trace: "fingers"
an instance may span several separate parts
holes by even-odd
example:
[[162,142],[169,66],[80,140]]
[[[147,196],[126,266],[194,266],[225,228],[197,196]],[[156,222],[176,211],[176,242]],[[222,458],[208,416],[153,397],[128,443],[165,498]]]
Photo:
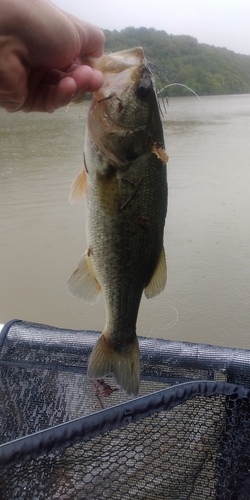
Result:
[[53,103],[49,103],[54,107],[53,111],[58,108],[69,104],[72,100],[80,97],[84,97],[86,92],[93,92],[99,89],[103,82],[103,78],[102,74],[98,70],[94,70],[87,66],[81,66],[73,72],[71,76],[67,76],[60,81],[54,90]]
[[86,92],[93,92],[99,89],[103,82],[103,77],[100,72],[87,66],[80,66],[69,75],[64,75],[60,72],[53,71],[51,73],[46,74],[42,82],[37,86],[33,96],[29,95],[21,109],[26,112],[33,111],[47,112],[51,113],[59,108],[68,105],[74,98],[83,97]]
[[17,111],[26,99],[28,93],[27,84],[27,70],[22,63],[16,53],[15,46],[12,42],[12,40],[6,37],[1,37],[0,40],[0,106],[10,112]]
[[[101,72],[95,69],[93,69],[88,66],[79,66],[74,70],[70,76],[75,80],[77,87],[76,93],[77,93],[76,97],[79,97],[87,92],[93,92],[97,90],[102,86],[103,82],[103,76]],[[63,78],[60,83],[63,84]]]
[[43,111],[52,112],[59,107],[67,105],[73,98],[81,97],[88,91],[92,92],[98,90],[104,81],[100,72],[86,65],[89,56],[99,57],[103,54],[104,42],[104,35],[101,29],[93,25],[86,23],[59,9],[48,0],[39,0],[35,2],[15,0],[13,6],[11,1],[5,0],[5,29],[10,35],[1,35],[1,18],[0,22],[0,105],[9,111]]

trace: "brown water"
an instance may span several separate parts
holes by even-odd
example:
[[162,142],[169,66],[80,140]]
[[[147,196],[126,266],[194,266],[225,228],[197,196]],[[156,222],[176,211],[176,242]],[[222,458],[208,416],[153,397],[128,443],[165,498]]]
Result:
[[[201,102],[195,97],[170,99],[164,122],[166,149],[170,158],[168,166],[169,194],[169,208],[165,234],[165,244],[168,263],[168,282],[165,291],[154,299],[143,298],[138,319],[138,335],[239,347],[250,348],[250,148],[250,95],[237,96],[203,97]],[[79,119],[79,107],[72,106],[67,114],[63,109],[49,116],[38,114],[21,114],[9,115],[2,110],[0,116],[0,323],[16,318],[69,328],[102,330],[105,320],[104,301],[92,306],[83,304],[68,293],[66,283],[86,247],[84,204],[72,206],[68,204],[69,185],[82,167],[84,132],[87,109],[85,104]]]

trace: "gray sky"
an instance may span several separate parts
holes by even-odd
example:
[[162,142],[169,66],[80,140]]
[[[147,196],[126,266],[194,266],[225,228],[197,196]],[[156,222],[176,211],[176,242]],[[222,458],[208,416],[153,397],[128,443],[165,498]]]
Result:
[[173,0],[169,2],[165,0],[68,0],[51,0],[59,7],[75,15],[102,28],[119,30],[128,26],[142,27],[152,27],[165,30],[169,34],[179,35],[184,34],[194,36],[199,42],[227,48],[235,52],[250,55],[250,0]]

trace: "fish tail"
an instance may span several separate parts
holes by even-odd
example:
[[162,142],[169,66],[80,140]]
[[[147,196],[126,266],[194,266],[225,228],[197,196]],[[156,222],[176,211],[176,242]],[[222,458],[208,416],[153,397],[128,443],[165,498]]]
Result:
[[119,387],[120,387],[129,395],[137,396],[139,391],[140,381],[140,358],[138,340],[136,336],[132,342],[126,347],[126,352],[122,352],[114,349],[114,347],[107,342],[106,334],[102,334],[95,345],[90,358],[88,369],[88,376],[92,379],[99,379],[110,373],[112,373]]

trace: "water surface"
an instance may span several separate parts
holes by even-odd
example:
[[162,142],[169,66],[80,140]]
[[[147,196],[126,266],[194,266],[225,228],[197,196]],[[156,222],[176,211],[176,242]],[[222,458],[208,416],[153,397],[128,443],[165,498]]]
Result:
[[[163,122],[168,156],[169,207],[165,233],[165,243],[168,265],[168,281],[165,291],[154,299],[143,298],[139,314],[137,331],[140,335],[237,347],[250,348],[250,150],[249,146],[250,128],[250,95],[203,97],[201,102],[195,97],[171,98]],[[49,116],[35,113],[10,115],[0,110],[0,324],[14,318],[44,323],[60,327],[102,330],[105,320],[103,299],[92,307],[80,302],[68,293],[66,283],[86,247],[84,203],[72,206],[68,202],[70,184],[83,165],[84,132],[87,109],[86,103],[79,118],[79,107],[71,106],[68,112],[61,110]]]

